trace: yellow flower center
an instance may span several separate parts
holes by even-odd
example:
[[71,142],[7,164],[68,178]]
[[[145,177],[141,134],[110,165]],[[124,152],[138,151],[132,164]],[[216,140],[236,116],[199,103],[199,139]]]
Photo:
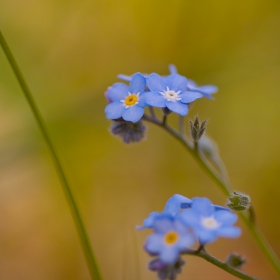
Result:
[[129,107],[137,104],[139,99],[139,95],[140,93],[135,94],[133,93],[129,93],[129,95],[125,98],[126,99],[122,101],[124,104],[127,109]]
[[174,244],[178,239],[178,234],[175,232],[172,231],[166,234],[164,239],[167,244],[170,245]]

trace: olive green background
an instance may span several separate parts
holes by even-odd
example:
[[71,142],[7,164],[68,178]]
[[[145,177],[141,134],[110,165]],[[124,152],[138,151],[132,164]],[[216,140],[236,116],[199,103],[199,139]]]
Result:
[[[118,81],[117,74],[132,74],[136,72],[168,74],[168,63],[176,64],[181,74],[197,81],[199,85],[214,84],[220,87],[214,101],[206,99],[196,101],[186,120],[197,114],[203,119],[209,119],[207,133],[218,144],[221,155],[228,169],[233,188],[250,194],[256,211],[258,224],[274,249],[280,255],[279,233],[280,159],[279,131],[280,113],[280,2],[275,0],[231,0],[115,1],[0,0],[0,27],[20,66],[43,115],[84,218],[104,280],[143,280],[156,279],[156,275],[146,269],[150,257],[141,248],[149,231],[136,232],[135,228],[151,211],[161,211],[167,199],[176,192],[188,197],[207,196],[216,204],[225,204],[226,198],[183,147],[159,128],[149,124],[146,140],[136,145],[126,145],[109,133],[110,122],[104,116],[106,101],[103,94],[107,87]],[[9,65],[1,49],[0,54],[0,280],[32,280],[89,279],[87,268],[67,204],[47,148]],[[237,240],[221,239],[207,247],[212,254],[224,260],[231,251],[244,255],[248,261],[243,270],[262,279],[273,280],[277,277],[242,223],[238,222],[244,234]],[[235,278],[201,259],[186,256],[187,264],[179,279],[193,279],[230,280]]]

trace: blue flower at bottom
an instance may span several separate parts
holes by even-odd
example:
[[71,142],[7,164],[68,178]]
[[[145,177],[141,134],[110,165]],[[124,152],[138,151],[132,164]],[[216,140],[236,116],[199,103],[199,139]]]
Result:
[[196,242],[195,236],[191,233],[189,228],[187,227],[175,217],[175,218],[169,215],[161,215],[155,218],[153,226],[155,233],[149,236],[146,241],[145,246],[146,251],[153,255],[157,255],[162,263],[167,264],[174,264],[179,258],[181,253],[189,249]]
[[185,225],[191,227],[196,235],[198,236],[199,241],[202,245],[215,241],[219,237],[224,237],[233,238],[237,237],[241,234],[241,230],[233,225],[237,220],[237,215],[229,211],[225,210],[216,210],[214,206],[209,199],[205,198],[194,198],[192,204],[190,208],[180,213],[178,217]]
[[106,95],[107,99],[111,101],[106,107],[105,110],[106,117],[109,119],[117,119],[122,117],[124,120],[129,121],[135,123],[141,119],[144,113],[144,108],[146,105],[143,100],[142,95],[145,91],[146,87],[146,80],[144,76],[139,73],[133,74],[129,87],[125,84],[121,83],[116,83],[112,86],[108,88]]
[[187,115],[188,111],[188,106],[187,104],[192,102],[199,98],[204,97],[201,93],[189,91],[187,89],[188,82],[186,78],[178,74],[173,74],[166,77],[162,77],[156,73],[152,73],[146,78],[147,82],[147,86],[151,92],[144,93],[143,97],[146,103],[151,106],[162,108],[166,107],[170,110],[183,116]]

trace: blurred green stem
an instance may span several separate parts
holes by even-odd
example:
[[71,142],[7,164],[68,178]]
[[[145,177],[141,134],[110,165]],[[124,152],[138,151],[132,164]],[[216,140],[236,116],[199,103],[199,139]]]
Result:
[[[159,126],[165,130],[177,140],[189,151],[199,164],[204,170],[217,184],[222,192],[228,197],[231,191],[231,188],[229,184],[228,180],[224,180],[222,176],[217,172],[199,150],[186,138],[185,134],[179,132],[174,129],[170,126],[156,118],[150,116],[144,115],[143,119]],[[252,222],[250,218],[243,212],[239,212],[238,214],[245,224],[261,250],[278,275],[280,277],[280,263],[279,259],[257,226],[255,222]]]
[[4,38],[0,30],[0,43],[5,54],[10,64],[24,94],[30,107],[34,117],[52,156],[53,162],[55,166],[62,185],[63,190],[70,209],[81,243],[91,277],[94,280],[101,280],[102,278],[98,268],[97,263],[93,254],[88,236],[79,211],[73,195],[68,183],[65,175],[59,160],[58,155],[51,140],[40,112],[35,102],[24,78],[11,52],[9,47]]
[[254,277],[243,272],[228,265],[227,263],[223,262],[220,260],[211,255],[206,251],[204,247],[203,247],[196,251],[187,251],[186,254],[191,255],[197,256],[202,258],[216,266],[233,275],[241,279],[246,280],[258,280],[258,278]]

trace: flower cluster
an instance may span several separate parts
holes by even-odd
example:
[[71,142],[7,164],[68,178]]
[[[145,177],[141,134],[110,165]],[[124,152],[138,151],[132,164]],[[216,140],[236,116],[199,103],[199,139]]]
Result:
[[155,73],[148,75],[137,73],[131,76],[119,75],[119,78],[129,82],[129,85],[122,83],[116,83],[109,87],[105,93],[105,97],[109,103],[105,109],[106,118],[113,120],[122,120],[136,123],[144,116],[144,108],[150,106],[161,108],[178,114],[184,116],[188,114],[189,104],[200,98],[204,97],[212,98],[211,94],[217,92],[217,87],[210,85],[199,87],[194,82],[179,74],[175,66],[171,64],[170,69],[170,75],[166,76],[161,76]]
[[[155,232],[148,237],[144,246],[145,250],[152,255],[156,255],[157,259],[152,261],[148,267],[152,270],[157,270],[159,275],[175,274],[180,272],[180,268],[183,263],[181,261],[181,254],[187,254],[196,243],[200,247],[215,241],[219,237],[223,237],[234,238],[240,236],[241,230],[233,225],[237,220],[237,215],[232,213],[230,209],[217,205],[213,205],[209,199],[205,198],[196,198],[190,199],[178,194],[174,194],[167,202],[163,212],[153,212],[144,220],[143,225],[138,227],[138,229],[150,228]],[[167,278],[159,278],[162,279],[169,279]]]

